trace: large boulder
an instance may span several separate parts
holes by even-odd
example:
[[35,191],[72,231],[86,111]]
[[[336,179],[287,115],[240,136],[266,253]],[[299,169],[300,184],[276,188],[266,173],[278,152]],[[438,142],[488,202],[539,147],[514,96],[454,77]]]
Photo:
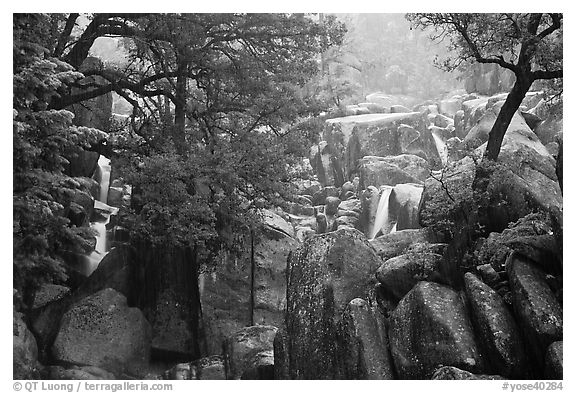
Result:
[[50,303],[58,300],[64,297],[70,293],[70,288],[65,286],[54,284],[48,284],[48,283],[40,286],[34,295],[34,301],[33,299],[32,309],[38,309],[43,307]]
[[563,336],[563,318],[562,307],[556,299],[552,291],[546,282],[544,273],[535,265],[516,253],[512,252],[506,263],[512,295],[512,302],[515,315],[521,330],[525,336],[532,361],[535,366],[535,372],[540,375],[544,368],[545,353],[551,343],[561,341]]
[[356,298],[368,298],[375,283],[374,274],[381,261],[362,233],[353,229],[343,228],[336,231],[310,238],[289,256],[287,279],[287,301],[286,322],[287,346],[290,350],[288,370],[290,379],[332,379],[341,377],[342,373],[339,360],[342,354],[339,349],[338,336],[338,325],[343,311],[350,301]]
[[297,248],[299,243],[296,239],[266,225],[262,230],[261,235],[254,240],[254,258],[253,265],[255,269],[253,273],[254,279],[252,290],[254,301],[252,318],[255,324],[280,326],[284,325],[284,313],[286,305],[286,269],[288,256],[291,251]]
[[563,380],[563,341],[558,341],[551,344],[548,348],[545,361],[546,363],[546,377],[553,379]]
[[543,144],[545,145],[551,142],[554,142],[559,134],[563,132],[563,117],[561,113],[554,113],[546,118],[545,120],[538,124],[534,130],[535,133]]
[[559,230],[554,228],[550,217],[542,213],[534,213],[521,218],[506,229],[500,233],[496,232],[491,233],[479,249],[477,255],[481,264],[491,264],[495,270],[502,271],[506,260],[511,251],[515,251],[519,254],[524,256],[538,265],[547,272],[557,272],[561,271],[561,256],[559,246],[554,234]]
[[140,310],[135,308],[129,308],[124,296],[112,289],[108,288],[88,297],[77,303],[64,315],[60,328],[52,349],[52,355],[56,361],[70,364],[95,366],[119,374],[125,373],[136,376],[142,375],[149,362],[151,332],[149,324]]
[[[562,209],[562,197],[555,173],[555,161],[518,113],[516,114],[505,135],[500,154],[488,187],[488,213],[487,230],[491,232],[501,232],[511,223],[534,211],[556,212]],[[453,221],[458,214],[459,203],[452,202],[471,200],[472,184],[475,174],[476,166],[471,156],[465,158],[448,166],[442,175],[426,179],[420,212],[422,222],[440,222],[444,220]],[[473,152],[477,157],[481,157],[486,147],[486,143]],[[437,180],[441,177],[442,181]]]
[[493,106],[492,108],[487,110],[478,121],[467,133],[464,139],[464,143],[469,147],[475,148],[479,146],[488,141],[488,136],[496,120],[498,114],[498,110]]
[[[137,304],[152,326],[152,340],[151,344],[153,355],[169,359],[173,357],[179,358],[184,357],[196,358],[200,356],[200,350],[199,346],[201,331],[200,297],[198,291],[198,279],[199,263],[196,252],[192,249],[167,245],[154,245],[147,242],[137,242],[134,246],[138,263],[140,286],[138,293]],[[126,270],[117,273],[120,278],[131,269],[128,265]]]
[[244,328],[234,334],[226,340],[224,349],[227,374],[227,379],[260,379],[257,377],[269,377],[267,379],[273,379],[274,371],[274,365],[273,348],[274,338],[278,329],[273,326],[268,326],[259,325]]
[[434,380],[500,380],[505,379],[501,376],[497,375],[475,374],[468,371],[462,370],[456,367],[450,366],[441,367],[435,371],[431,379]]
[[46,371],[47,377],[46,379],[53,380],[113,380],[117,379],[114,374],[98,367],[90,366],[72,366],[69,368],[65,368],[61,366],[49,366]]
[[400,302],[390,317],[390,341],[391,351],[399,378],[404,379],[429,379],[439,366],[454,366],[475,373],[483,371],[480,352],[476,344],[471,324],[468,318],[465,306],[459,294],[451,288],[432,282],[420,281]]
[[401,230],[377,237],[369,241],[376,251],[379,257],[385,260],[392,258],[405,253],[406,250],[412,245],[420,243],[429,243],[435,241],[435,237],[431,230],[427,228],[423,228],[419,229],[409,229]]
[[56,337],[63,316],[73,304],[106,288],[112,288],[125,296],[130,306],[137,305],[137,300],[140,296],[140,291],[144,290],[142,282],[139,278],[142,274],[138,260],[132,248],[128,246],[120,246],[111,250],[102,260],[94,272],[88,277],[73,292],[67,291],[65,295],[49,301],[45,297],[40,303],[47,302],[40,307],[35,308],[31,316],[32,322],[31,327],[37,338],[40,351],[42,355],[46,355],[47,350],[51,347]]
[[363,299],[358,298],[351,301],[345,310],[342,318],[341,333],[343,348],[341,359],[343,366],[343,378],[348,379],[374,379],[378,380],[389,379],[394,379],[394,374],[392,360],[389,353],[387,333],[383,316],[377,308],[372,307]]
[[420,228],[419,219],[419,211],[420,201],[423,190],[423,186],[419,184],[397,184],[393,189],[390,196],[389,207],[390,214],[392,217],[392,221],[396,222],[396,230],[413,229]]
[[40,364],[38,361],[38,348],[34,336],[23,320],[23,314],[13,311],[13,379],[17,380],[40,379]]
[[[329,138],[334,144],[331,144],[325,140],[321,141],[318,145],[314,145],[311,149],[310,158],[310,163],[322,186],[341,186],[344,182],[345,173],[343,169],[343,156],[344,148],[339,137],[338,142],[334,142],[337,138]],[[339,130],[335,130],[330,136],[337,134]]]
[[226,374],[225,363],[222,356],[215,355],[213,356],[206,357],[187,363],[180,363],[165,371],[161,376],[164,380],[226,380]]
[[410,252],[387,260],[383,262],[376,272],[376,277],[382,285],[383,290],[390,294],[397,300],[402,298],[420,281],[432,281],[440,283],[445,283],[441,274],[441,266],[443,259],[442,255],[431,253],[414,253]]
[[514,318],[501,297],[492,289],[471,273],[466,273],[464,279],[467,298],[470,305],[472,320],[482,347],[487,358],[487,365],[492,373],[512,378],[521,378],[525,372],[526,359],[520,334]]
[[204,337],[204,353],[211,355],[220,354],[222,346],[225,340],[243,327],[254,324],[271,325],[279,327],[284,324],[284,312],[286,305],[286,266],[289,253],[298,246],[298,241],[286,233],[291,225],[276,215],[273,226],[265,225],[252,236],[246,233],[244,239],[245,249],[237,256],[230,255],[217,262],[213,270],[200,275],[200,292]]
[[454,118],[455,114],[461,109],[463,100],[462,96],[453,96],[453,97],[446,99],[440,101],[438,107],[439,105],[439,110],[441,114],[445,115],[451,118]]
[[402,155],[386,157],[366,156],[359,160],[360,188],[364,189],[371,185],[377,187],[384,185],[388,185],[393,186],[398,184],[411,183],[421,183],[430,175],[429,167],[426,161],[420,157],[413,155]]
[[96,171],[98,167],[98,162],[100,155],[99,153],[93,151],[81,150],[79,153],[73,156],[67,157],[69,163],[66,168],[66,174],[73,177],[92,177]]
[[346,174],[349,178],[357,169],[359,160],[366,156],[378,156],[383,157],[404,154],[410,154],[417,155],[424,159],[431,159],[437,156],[431,134],[428,128],[429,122],[426,116],[418,112],[409,112],[411,113],[375,114],[358,116],[348,139],[343,141],[346,145],[345,162]]

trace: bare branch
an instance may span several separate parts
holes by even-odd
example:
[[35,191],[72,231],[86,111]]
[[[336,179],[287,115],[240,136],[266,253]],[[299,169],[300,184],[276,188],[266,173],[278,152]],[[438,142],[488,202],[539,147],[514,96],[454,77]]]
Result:
[[53,53],[53,57],[59,58],[62,55],[74,27],[77,19],[80,15],[77,13],[71,13],[68,17],[64,28],[59,37],[57,45]]
[[548,79],[562,78],[563,76],[563,69],[559,69],[561,70],[556,70],[550,71],[540,70],[534,71],[531,73],[532,77],[534,80],[541,79],[550,80]]

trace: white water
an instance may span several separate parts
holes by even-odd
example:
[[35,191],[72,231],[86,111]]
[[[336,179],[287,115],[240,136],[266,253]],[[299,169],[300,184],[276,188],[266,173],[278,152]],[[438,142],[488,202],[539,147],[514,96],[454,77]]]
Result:
[[105,221],[99,222],[92,222],[90,225],[97,233],[95,250],[87,257],[87,266],[83,269],[83,273],[88,276],[95,270],[108,251],[106,226],[110,220],[110,216],[117,213],[119,209],[111,207],[106,204],[110,182],[110,176],[111,168],[109,159],[103,156],[100,156],[98,163],[101,176],[99,200],[95,202],[95,206],[104,211],[109,210],[104,214],[106,218]]
[[110,183],[110,177],[111,171],[110,160],[107,158],[101,155],[98,161],[99,168],[101,172],[100,190],[99,201],[107,204],[108,191]]
[[373,227],[370,235],[370,239],[374,239],[378,234],[382,230],[384,234],[388,233],[389,219],[389,200],[393,187],[389,186],[381,186],[381,193],[375,218]]
[[448,150],[446,144],[442,138],[433,131],[432,132],[432,136],[434,140],[438,153],[442,162],[443,166],[446,166],[448,159]]

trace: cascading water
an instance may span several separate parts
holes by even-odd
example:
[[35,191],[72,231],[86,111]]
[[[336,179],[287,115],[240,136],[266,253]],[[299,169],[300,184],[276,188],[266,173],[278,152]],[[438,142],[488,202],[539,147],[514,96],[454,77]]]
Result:
[[100,174],[100,191],[98,200],[95,203],[94,207],[102,213],[104,220],[93,222],[90,225],[97,233],[95,250],[87,257],[87,266],[83,269],[83,273],[88,277],[95,270],[108,251],[106,225],[109,223],[111,215],[117,214],[119,208],[111,207],[106,204],[108,195],[108,191],[110,183],[110,175],[111,171],[110,160],[104,156],[100,156],[98,163]]
[[373,227],[370,235],[370,239],[374,239],[381,231],[385,234],[387,234],[389,229],[389,201],[390,197],[393,187],[389,186],[381,186],[381,193],[375,218]]
[[434,141],[443,166],[446,166],[448,159],[448,151],[447,146],[442,137],[435,132],[433,129],[431,132]]

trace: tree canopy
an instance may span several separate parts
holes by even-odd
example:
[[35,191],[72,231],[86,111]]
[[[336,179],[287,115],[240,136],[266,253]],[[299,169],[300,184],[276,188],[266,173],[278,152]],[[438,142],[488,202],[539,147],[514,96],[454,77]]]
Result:
[[525,95],[536,80],[548,80],[562,78],[563,23],[563,15],[536,13],[520,14],[502,13],[496,14],[484,13],[480,14],[439,13],[408,14],[407,18],[416,26],[424,29],[433,28],[432,38],[436,40],[448,39],[450,48],[457,55],[448,57],[442,62],[446,69],[455,69],[466,62],[473,61],[484,64],[496,64],[513,72],[516,77],[516,81],[490,133],[485,156],[492,160],[496,160],[506,131],[514,114],[518,109]]
[[[331,46],[341,42],[345,28],[331,17],[320,21],[317,16],[297,14],[95,14],[13,14],[14,114],[14,248],[15,288],[24,289],[43,280],[63,279],[65,273],[63,259],[66,252],[81,251],[77,245],[86,246],[85,228],[75,228],[67,217],[67,207],[74,192],[81,188],[77,180],[69,177],[65,171],[69,160],[86,149],[95,150],[113,159],[116,174],[133,187],[133,204],[120,218],[133,230],[134,238],[161,244],[217,250],[230,245],[235,230],[255,222],[258,209],[278,203],[290,193],[290,180],[296,173],[292,164],[296,156],[307,155],[307,141],[312,133],[306,119],[323,109],[314,96],[307,95],[304,86],[320,69],[320,54]],[[116,122],[110,129],[99,130],[75,124],[72,107],[113,92],[123,98],[133,109],[127,121]],[[118,61],[90,61],[91,50],[98,39],[114,37],[125,55]]]

